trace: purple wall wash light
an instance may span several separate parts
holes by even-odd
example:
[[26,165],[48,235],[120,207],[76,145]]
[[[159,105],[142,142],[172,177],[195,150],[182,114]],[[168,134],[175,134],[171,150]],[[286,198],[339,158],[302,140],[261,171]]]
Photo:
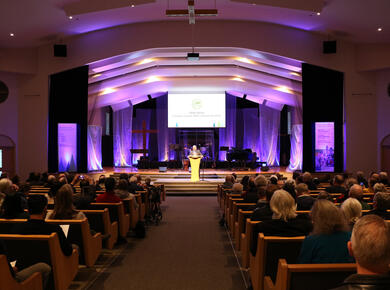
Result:
[[103,169],[102,166],[102,153],[101,149],[102,131],[102,127],[98,126],[89,125],[88,128],[88,171],[98,171]]
[[77,123],[59,123],[58,126],[58,168],[59,172],[66,172],[64,171],[76,172],[77,170]]

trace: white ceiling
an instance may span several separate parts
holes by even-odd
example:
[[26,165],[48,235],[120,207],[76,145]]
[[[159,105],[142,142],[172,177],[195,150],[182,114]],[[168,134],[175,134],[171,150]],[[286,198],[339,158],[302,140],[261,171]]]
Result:
[[211,48],[197,48],[201,58],[197,61],[187,61],[186,55],[190,48],[158,48],[144,50],[113,57],[90,64],[89,93],[89,108],[97,108],[110,105],[120,109],[127,105],[130,100],[133,105],[148,100],[148,94],[155,98],[166,92],[229,92],[239,97],[247,94],[247,99],[262,104],[266,99],[268,104],[286,104],[292,106],[296,106],[300,99],[302,90],[301,81],[301,62],[291,59],[257,51],[240,48]]
[[[184,9],[188,6],[186,0],[76,0],[0,0],[0,47],[25,47],[36,46],[58,40],[63,37],[74,35],[130,23],[166,20],[165,11],[168,7],[172,9]],[[291,27],[333,35],[351,41],[361,43],[377,43],[390,42],[390,0],[329,0],[325,3],[321,0],[291,0],[287,1],[277,0],[195,0],[195,8],[218,8],[219,16],[210,18],[217,20],[248,20],[274,23]],[[314,10],[323,7],[319,17]],[[72,20],[68,19],[67,15],[75,13]],[[377,27],[384,27],[382,32],[377,31]],[[9,33],[14,33],[16,37],[10,37]],[[285,8],[272,6],[269,5],[281,5]],[[131,4],[136,4],[132,9]]]

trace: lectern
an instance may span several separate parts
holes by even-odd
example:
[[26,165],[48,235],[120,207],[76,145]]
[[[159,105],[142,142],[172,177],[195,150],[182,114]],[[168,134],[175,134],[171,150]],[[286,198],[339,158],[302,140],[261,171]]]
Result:
[[200,162],[202,158],[202,157],[200,154],[199,156],[193,157],[189,156],[191,167],[191,182],[193,182],[200,181],[199,176]]

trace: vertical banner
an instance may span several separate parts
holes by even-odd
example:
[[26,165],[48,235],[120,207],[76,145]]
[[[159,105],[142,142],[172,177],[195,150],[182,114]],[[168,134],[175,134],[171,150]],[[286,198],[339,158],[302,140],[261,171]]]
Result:
[[315,122],[315,172],[334,172],[334,146],[335,142],[334,135],[334,122]]
[[101,144],[102,136],[102,127],[99,126],[89,125],[88,128],[88,171],[95,171],[102,170],[102,154],[101,150],[102,146]]
[[61,172],[69,171],[76,172],[77,170],[77,123],[58,123],[58,171]]

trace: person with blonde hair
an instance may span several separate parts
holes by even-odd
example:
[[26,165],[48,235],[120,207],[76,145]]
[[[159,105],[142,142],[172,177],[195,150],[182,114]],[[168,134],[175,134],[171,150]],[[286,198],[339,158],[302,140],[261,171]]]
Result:
[[254,225],[251,244],[251,251],[254,256],[256,254],[257,242],[258,233],[262,233],[267,236],[287,236],[285,237],[302,236],[307,235],[312,229],[312,224],[309,218],[305,215],[297,215],[296,210],[296,206],[294,198],[285,190],[276,190],[273,194],[270,203],[270,207],[273,213],[271,220],[266,220],[260,223]]
[[64,184],[58,191],[55,198],[55,202],[54,209],[52,213],[48,215],[47,219],[62,219],[81,220],[87,217],[80,211],[76,210],[73,204],[73,190],[70,184]]
[[365,289],[390,289],[390,277],[389,273],[390,255],[390,228],[387,222],[375,215],[368,215],[359,219],[356,223],[352,232],[351,240],[347,244],[350,255],[356,259],[357,274],[353,274],[347,277],[341,286],[332,290]]
[[311,216],[313,224],[313,230],[311,234],[305,238],[302,244],[301,251],[298,259],[299,263],[352,263],[354,260],[349,254],[347,247],[347,243],[350,239],[351,235],[346,220],[342,211],[331,202],[327,200],[322,199],[316,201],[311,211]]
[[357,199],[353,198],[348,198],[348,199],[344,201],[341,205],[341,209],[343,212],[347,222],[349,225],[351,230],[356,222],[362,215],[362,207],[360,203]]

